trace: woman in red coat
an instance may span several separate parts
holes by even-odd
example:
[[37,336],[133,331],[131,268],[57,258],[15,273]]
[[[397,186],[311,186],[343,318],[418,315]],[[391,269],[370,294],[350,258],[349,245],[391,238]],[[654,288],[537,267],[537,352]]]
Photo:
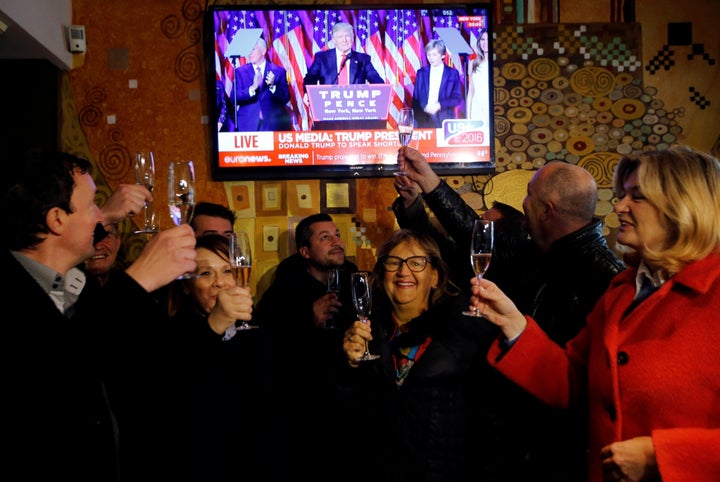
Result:
[[[563,349],[550,341],[530,316],[523,316],[497,286],[487,280],[473,281],[473,302],[487,319],[501,328],[503,334],[490,350],[488,359],[497,369],[538,398],[554,406],[567,406],[584,399],[589,402],[590,427],[589,478],[591,482],[610,481],[717,482],[720,478],[720,306],[720,162],[713,157],[681,146],[665,150],[641,153],[636,157],[622,157],[616,169],[614,185],[618,201],[614,209],[620,223],[617,241],[628,248],[625,261],[629,268],[617,275],[588,318],[586,328]],[[563,454],[558,454],[558,463],[563,463]]]

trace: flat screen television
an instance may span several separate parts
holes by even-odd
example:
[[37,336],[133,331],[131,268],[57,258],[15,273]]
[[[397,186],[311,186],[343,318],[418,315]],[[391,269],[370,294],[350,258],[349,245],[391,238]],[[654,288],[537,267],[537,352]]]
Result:
[[[390,176],[398,171],[397,154],[400,144],[396,125],[401,108],[413,107],[416,123],[411,144],[422,152],[440,175],[485,174],[495,171],[492,94],[491,3],[460,4],[377,5],[367,6],[297,6],[215,5],[208,7],[204,24],[203,43],[207,76],[213,180],[341,178]],[[332,29],[340,21],[352,26],[352,49],[345,63],[335,56]],[[430,69],[426,46],[430,44],[437,54],[444,45],[446,55],[438,55],[449,68]],[[262,72],[254,73],[258,43],[266,48]],[[439,81],[438,104],[428,94]],[[340,76],[346,62],[351,78]],[[330,78],[323,69],[334,69]]]

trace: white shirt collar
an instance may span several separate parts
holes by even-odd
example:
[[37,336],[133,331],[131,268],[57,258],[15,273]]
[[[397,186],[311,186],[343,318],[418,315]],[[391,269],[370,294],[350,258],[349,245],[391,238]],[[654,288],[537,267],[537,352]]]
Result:
[[10,251],[18,261],[28,272],[48,295],[60,311],[67,314],[69,309],[75,304],[86,283],[86,277],[83,271],[75,267],[71,268],[64,276],[45,265],[17,251]]
[[635,281],[636,287],[636,292],[639,292],[643,284],[645,278],[649,279],[652,285],[657,288],[663,285],[667,280],[660,271],[654,274],[643,260],[638,267]]

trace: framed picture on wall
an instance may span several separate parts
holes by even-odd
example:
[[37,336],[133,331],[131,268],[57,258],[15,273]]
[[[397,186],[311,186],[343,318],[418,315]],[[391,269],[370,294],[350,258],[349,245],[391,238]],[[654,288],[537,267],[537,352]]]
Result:
[[273,216],[286,215],[287,211],[286,196],[286,183],[282,181],[273,182],[269,181],[256,181],[255,193],[256,201],[256,212],[257,216]]
[[320,203],[321,211],[332,214],[337,213],[354,213],[356,208],[355,180],[321,180],[320,185]]
[[287,180],[288,215],[293,216],[305,216],[319,212],[320,206],[319,191],[320,193],[319,180]]

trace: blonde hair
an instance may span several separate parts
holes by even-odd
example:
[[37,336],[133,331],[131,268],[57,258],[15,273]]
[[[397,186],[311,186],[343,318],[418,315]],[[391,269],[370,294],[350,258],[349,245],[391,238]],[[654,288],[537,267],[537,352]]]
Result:
[[720,161],[708,154],[694,150],[686,146],[675,146],[667,149],[640,153],[636,156],[623,157],[617,165],[614,178],[614,187],[616,194],[624,192],[623,184],[630,174],[637,170],[638,184],[643,196],[664,215],[672,229],[668,244],[663,250],[655,250],[645,247],[642,252],[630,251],[623,256],[628,265],[638,265],[641,256],[651,264],[657,266],[671,274],[676,273],[689,263],[699,260],[713,253],[720,253]]
[[476,44],[477,50],[477,56],[473,60],[471,64],[471,73],[474,72],[479,68],[480,64],[486,61],[486,56],[487,52],[483,51],[480,46],[480,42],[483,35],[489,35],[487,28],[484,28],[479,31]]

